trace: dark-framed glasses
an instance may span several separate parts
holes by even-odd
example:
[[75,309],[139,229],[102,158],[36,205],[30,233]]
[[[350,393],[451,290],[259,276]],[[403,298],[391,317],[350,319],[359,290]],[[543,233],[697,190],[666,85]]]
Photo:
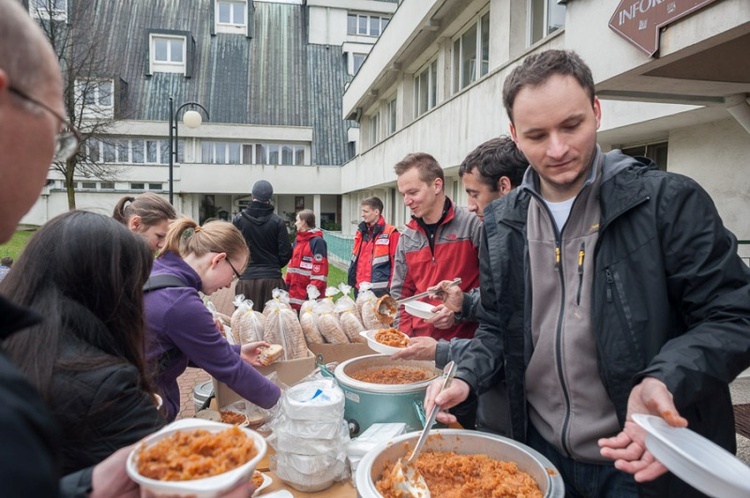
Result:
[[9,91],[19,97],[45,110],[53,115],[62,125],[61,130],[57,133],[55,151],[53,158],[54,161],[63,162],[67,160],[75,154],[81,141],[81,137],[80,133],[69,121],[45,104],[36,99],[31,97],[24,92],[12,86],[8,86]]
[[240,274],[232,264],[229,260],[229,258],[227,257],[223,259],[228,263],[230,267],[233,271],[236,279],[239,280],[241,276]]

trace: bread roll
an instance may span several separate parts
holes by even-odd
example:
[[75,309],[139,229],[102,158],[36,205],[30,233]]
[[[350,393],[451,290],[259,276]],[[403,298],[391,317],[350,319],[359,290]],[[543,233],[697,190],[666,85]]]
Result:
[[277,361],[283,356],[284,350],[282,346],[278,344],[272,344],[267,347],[262,349],[259,358],[260,363],[266,366],[271,364]]
[[342,344],[349,343],[348,337],[342,327],[337,316],[331,312],[324,312],[317,315],[317,323],[319,331],[328,343],[337,344]]
[[340,316],[340,320],[342,327],[350,342],[354,343],[359,342],[366,342],[366,339],[360,335],[360,332],[365,330],[363,325],[352,311],[345,311]]

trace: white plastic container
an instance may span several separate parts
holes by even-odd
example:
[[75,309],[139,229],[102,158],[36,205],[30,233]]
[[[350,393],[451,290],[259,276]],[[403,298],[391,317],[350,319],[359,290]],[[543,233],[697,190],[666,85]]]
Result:
[[259,434],[249,429],[241,428],[253,441],[258,452],[256,456],[244,464],[232,470],[212,477],[187,481],[163,481],[147,478],[139,474],[137,467],[137,461],[142,445],[149,447],[179,431],[187,431],[201,429],[213,432],[220,432],[232,427],[231,425],[211,421],[192,418],[179,420],[168,425],[158,432],[143,439],[130,454],[126,463],[126,470],[130,478],[141,486],[141,497],[157,498],[213,498],[218,497],[240,484],[249,481],[257,464],[266,455],[267,447],[265,439]]

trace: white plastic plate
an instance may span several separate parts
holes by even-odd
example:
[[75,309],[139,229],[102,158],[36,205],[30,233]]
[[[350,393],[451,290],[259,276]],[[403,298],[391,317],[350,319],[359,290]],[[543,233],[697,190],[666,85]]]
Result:
[[660,417],[643,414],[633,414],[632,419],[647,432],[646,447],[664,466],[681,479],[709,496],[725,498],[746,498],[750,496],[750,468],[729,452],[706,438],[687,428],[672,427]]
[[[400,348],[389,346],[382,344],[375,340],[375,334],[380,330],[367,330],[362,332],[361,330],[360,335],[366,339],[370,348],[375,351],[383,354],[392,355],[398,352],[403,350],[403,348]],[[404,337],[408,337],[404,333]]]
[[403,305],[406,312],[414,316],[425,319],[428,319],[436,316],[436,314],[430,311],[436,306],[422,301],[415,300],[408,302]]
[[258,496],[261,492],[263,490],[269,486],[272,482],[272,478],[267,475],[263,473],[260,474],[263,476],[263,482],[254,492],[252,496],[254,498]]

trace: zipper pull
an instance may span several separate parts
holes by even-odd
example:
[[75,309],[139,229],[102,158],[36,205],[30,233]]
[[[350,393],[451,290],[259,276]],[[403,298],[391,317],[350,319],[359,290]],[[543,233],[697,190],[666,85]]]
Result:
[[556,241],[555,252],[555,267],[554,265],[555,270],[559,270],[560,269],[561,259],[561,251],[560,246],[558,241]]
[[583,242],[582,241],[579,252],[578,267],[578,274],[581,275],[583,274],[583,263],[585,255],[585,249],[584,251],[585,246]]
[[606,280],[607,284],[607,288],[606,292],[607,302],[610,303],[613,301],[612,297],[612,285],[614,281],[611,271],[608,267],[605,271]]
[[579,252],[578,265],[578,278],[579,282],[576,300],[577,300],[577,305],[580,306],[581,295],[582,291],[583,279],[583,265],[585,254],[585,245],[582,241]]

